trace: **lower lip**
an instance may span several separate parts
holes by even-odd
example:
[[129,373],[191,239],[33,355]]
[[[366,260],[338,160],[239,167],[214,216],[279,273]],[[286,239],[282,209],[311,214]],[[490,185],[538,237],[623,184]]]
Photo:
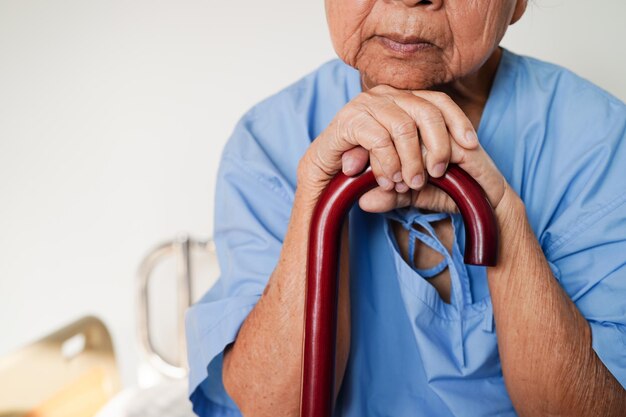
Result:
[[417,52],[426,50],[432,48],[433,46],[432,44],[427,42],[409,43],[403,43],[397,42],[385,37],[379,37],[381,43],[388,49],[397,53],[409,55]]

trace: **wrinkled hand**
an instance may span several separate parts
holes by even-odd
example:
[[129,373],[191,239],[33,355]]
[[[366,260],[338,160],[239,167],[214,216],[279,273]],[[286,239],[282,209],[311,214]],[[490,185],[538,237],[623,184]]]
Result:
[[340,169],[347,175],[356,175],[366,167],[368,159],[379,185],[361,197],[359,203],[363,210],[371,212],[383,212],[410,205],[434,211],[457,212],[457,208],[452,199],[439,189],[427,183],[428,176],[441,177],[450,162],[457,164],[476,180],[485,191],[495,210],[508,188],[506,181],[490,158],[480,145],[472,124],[460,108],[446,94],[432,91],[412,91],[398,90],[390,86],[380,85],[360,94],[347,104],[312,144],[300,162],[298,169],[298,184],[322,190]]

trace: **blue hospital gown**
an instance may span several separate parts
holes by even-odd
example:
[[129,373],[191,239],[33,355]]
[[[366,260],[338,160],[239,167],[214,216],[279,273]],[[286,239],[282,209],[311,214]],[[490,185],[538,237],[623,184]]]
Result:
[[[525,204],[528,219],[556,278],[591,325],[594,351],[624,387],[626,383],[626,111],[624,103],[566,69],[504,50],[478,131],[479,141]],[[386,215],[365,213],[356,206],[350,211],[351,315],[351,351],[334,416],[516,416],[504,385],[485,267],[463,265],[464,229],[459,214],[451,214],[456,238],[448,258],[453,291],[451,304],[444,303],[423,272],[415,269],[402,258],[390,226],[390,219],[427,222],[418,209],[397,210]],[[338,111],[361,91],[358,71],[335,59],[273,96],[255,106],[241,118],[223,152],[217,180],[214,236],[221,268],[220,281],[187,313],[186,322],[190,371],[190,396],[197,414],[204,416],[240,416],[238,409],[223,389],[221,371],[223,349],[235,339],[239,328],[260,297],[278,259],[294,199],[297,162]]]

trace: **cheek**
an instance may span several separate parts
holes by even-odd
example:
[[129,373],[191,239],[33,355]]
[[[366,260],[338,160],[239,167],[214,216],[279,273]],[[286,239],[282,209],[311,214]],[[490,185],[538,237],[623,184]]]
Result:
[[453,45],[448,51],[448,61],[457,73],[466,73],[471,72],[483,64],[493,50],[497,46],[504,35],[512,15],[514,2],[506,1],[488,1],[480,2],[471,2],[471,6],[458,13],[451,12],[447,15],[451,31],[454,35]]
[[329,30],[333,46],[338,56],[348,64],[353,65],[363,39],[365,30],[364,26],[368,16],[371,11],[376,0],[326,0],[326,13]]

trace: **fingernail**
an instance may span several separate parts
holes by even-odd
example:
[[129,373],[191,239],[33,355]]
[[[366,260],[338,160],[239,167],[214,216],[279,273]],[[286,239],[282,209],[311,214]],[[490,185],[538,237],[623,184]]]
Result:
[[411,187],[415,189],[420,187],[423,184],[424,180],[424,176],[423,174],[419,174],[415,176],[414,176],[412,180],[411,181]]
[[395,184],[395,190],[400,193],[404,193],[408,191],[409,187],[403,182],[399,182]]
[[438,163],[432,168],[432,170],[431,175],[435,177],[439,177],[443,175],[445,171],[446,167],[446,164],[442,162]]
[[401,172],[396,172],[393,176],[392,180],[397,183],[401,181],[402,181],[402,176]]
[[465,137],[467,143],[473,145],[477,144],[478,143],[478,139],[476,134],[475,131],[471,130],[468,130]]
[[346,158],[343,160],[343,164],[342,169],[344,174],[348,175],[352,173],[353,173],[356,168],[356,161],[352,158]]
[[378,177],[377,180],[378,183],[383,189],[388,190],[393,188],[393,184],[387,179],[384,177]]

